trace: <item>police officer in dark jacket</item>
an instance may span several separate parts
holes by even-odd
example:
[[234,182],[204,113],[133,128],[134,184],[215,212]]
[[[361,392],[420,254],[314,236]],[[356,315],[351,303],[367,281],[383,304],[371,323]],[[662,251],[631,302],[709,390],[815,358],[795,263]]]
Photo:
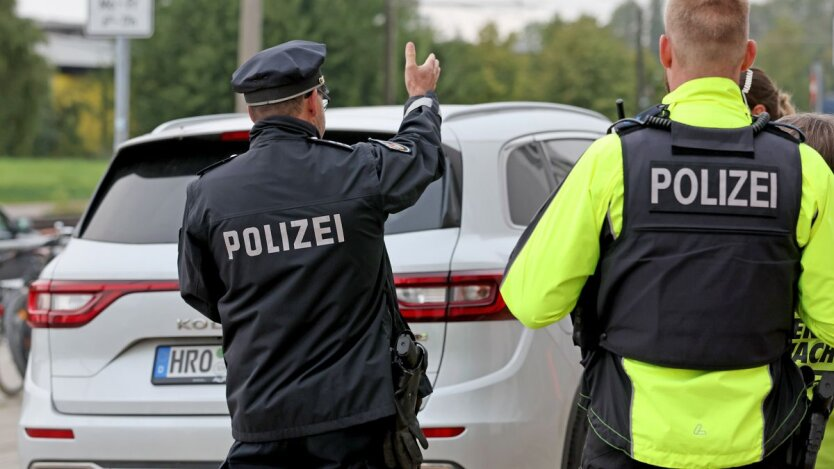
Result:
[[400,130],[389,142],[372,140],[352,146],[323,140],[328,93],[321,70],[326,51],[324,44],[293,40],[258,53],[236,71],[231,79],[234,90],[244,94],[252,121],[249,151],[204,169],[189,187],[179,245],[179,275],[182,298],[205,316],[222,324],[227,375],[227,397],[235,440],[223,468],[334,467],[383,467],[382,441],[395,411],[389,350],[391,318],[386,306],[384,228],[386,217],[414,204],[428,185],[443,175],[445,162],[441,147],[439,104],[434,92],[440,72],[439,62],[432,53],[422,65],[416,65],[414,44],[406,45],[405,83],[409,96]]

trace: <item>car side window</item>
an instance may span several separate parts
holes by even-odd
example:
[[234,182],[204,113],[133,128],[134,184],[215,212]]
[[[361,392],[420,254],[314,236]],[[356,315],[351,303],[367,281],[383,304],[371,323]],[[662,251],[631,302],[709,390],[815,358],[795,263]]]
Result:
[[560,186],[568,174],[579,158],[591,144],[592,140],[582,139],[560,139],[544,141],[544,146],[547,153],[552,175],[555,182],[554,189]]
[[526,225],[535,215],[539,207],[547,198],[553,186],[552,175],[542,147],[539,142],[530,142],[517,147],[510,152],[507,163],[507,185],[510,214],[512,223],[518,225]]
[[510,152],[507,162],[507,185],[510,217],[512,224],[525,226],[530,222],[553,191],[560,186],[577,160],[592,143],[591,139],[554,139],[541,142],[529,142],[515,148]]

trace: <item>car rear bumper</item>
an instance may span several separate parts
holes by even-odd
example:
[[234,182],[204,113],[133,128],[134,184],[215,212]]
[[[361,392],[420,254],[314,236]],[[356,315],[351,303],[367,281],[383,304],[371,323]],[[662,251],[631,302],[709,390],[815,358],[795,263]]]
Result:
[[[425,468],[449,469],[495,467],[560,468],[565,431],[579,372],[574,363],[566,367],[567,357],[560,358],[546,332],[525,330],[522,334],[518,346],[508,363],[496,371],[471,380],[436,388],[419,418],[424,428],[464,427],[463,434],[450,438],[431,438],[429,449],[424,452]],[[148,468],[172,467],[171,461],[190,469],[214,468],[224,459],[231,444],[230,419],[226,416],[98,416],[61,414],[54,409],[47,380],[39,387],[28,374],[19,430],[19,454],[23,469],[100,469],[94,465],[80,466],[32,466],[32,463],[64,461],[94,463],[103,468],[136,467],[137,462]],[[72,429],[75,437],[70,440],[40,439],[28,437],[24,428]]]
[[[27,379],[20,421],[18,427],[18,444],[21,469],[73,468],[73,465],[45,465],[44,462],[59,462],[96,463],[99,467],[109,469],[141,462],[143,467],[172,467],[171,462],[189,462],[193,464],[176,466],[192,469],[215,468],[224,460],[232,441],[229,416],[93,416],[61,414],[55,410],[52,404],[49,389],[36,386],[32,380]],[[26,428],[50,429],[71,429],[75,438],[69,439],[33,438],[27,435]],[[98,469],[94,464],[74,466],[80,469]]]

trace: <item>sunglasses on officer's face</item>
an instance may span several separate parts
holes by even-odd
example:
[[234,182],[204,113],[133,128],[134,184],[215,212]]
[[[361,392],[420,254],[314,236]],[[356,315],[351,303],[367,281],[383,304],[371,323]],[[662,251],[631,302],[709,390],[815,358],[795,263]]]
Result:
[[[318,92],[322,99],[322,104],[323,110],[327,110],[330,100],[328,87],[324,84],[317,88],[316,89]],[[305,99],[312,95],[312,91],[311,91],[304,95]]]
[[318,89],[318,91],[322,98],[322,105],[324,110],[326,111],[328,107],[330,100],[329,94],[329,90],[327,86],[323,84]]

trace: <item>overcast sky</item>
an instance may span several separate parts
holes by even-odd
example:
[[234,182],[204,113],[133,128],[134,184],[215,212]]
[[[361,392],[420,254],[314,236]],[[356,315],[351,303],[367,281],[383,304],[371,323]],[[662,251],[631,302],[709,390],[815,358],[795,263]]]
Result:
[[[447,38],[459,36],[469,39],[475,38],[477,31],[490,21],[496,23],[503,34],[520,29],[525,25],[532,22],[549,21],[556,13],[565,19],[574,19],[583,14],[588,14],[607,22],[613,10],[626,0],[594,0],[590,1],[564,0],[463,0],[456,1],[435,0],[422,0],[421,11],[434,25],[437,30]],[[637,0],[644,5],[648,4],[648,0]]]
[[[459,36],[469,39],[474,38],[478,30],[489,21],[496,22],[503,34],[519,29],[529,22],[549,20],[555,14],[559,14],[566,19],[572,19],[582,14],[591,14],[605,21],[609,19],[611,13],[623,0],[590,0],[586,1],[574,0],[421,0],[421,10],[423,14],[446,39]],[[86,21],[89,0],[17,0],[17,11],[22,16],[39,19],[82,23]],[[648,4],[647,0],[638,0],[642,4]]]

